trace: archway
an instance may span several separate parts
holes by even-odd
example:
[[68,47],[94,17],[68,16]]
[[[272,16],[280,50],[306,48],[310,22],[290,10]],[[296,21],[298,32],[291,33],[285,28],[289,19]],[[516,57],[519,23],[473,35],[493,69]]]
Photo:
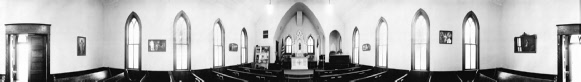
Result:
[[[277,46],[277,57],[276,61],[285,62],[290,61],[285,59],[288,56],[304,56],[309,57],[309,62],[315,62],[319,59],[319,55],[324,53],[325,40],[325,35],[321,26],[317,18],[314,14],[305,4],[301,2],[297,2],[289,9],[281,19],[278,25],[273,39]],[[313,53],[307,53],[308,50],[307,41],[310,36],[315,40],[314,49],[315,49]],[[285,45],[288,41],[286,41],[287,36],[291,38],[290,47]]]

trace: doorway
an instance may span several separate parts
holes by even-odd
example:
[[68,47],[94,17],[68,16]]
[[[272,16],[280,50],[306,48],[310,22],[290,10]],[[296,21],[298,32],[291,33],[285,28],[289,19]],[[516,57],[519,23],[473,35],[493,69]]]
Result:
[[557,81],[560,82],[573,82],[577,80],[571,78],[580,78],[581,73],[577,73],[577,71],[572,71],[572,69],[581,67],[581,63],[570,63],[573,62],[581,62],[581,31],[578,29],[581,29],[581,24],[560,24],[562,25],[557,25],[558,27],[558,72]]
[[42,82],[49,81],[49,53],[50,49],[49,44],[49,38],[48,29],[50,25],[44,24],[7,24],[6,27],[7,52],[6,71],[6,77],[5,82]]

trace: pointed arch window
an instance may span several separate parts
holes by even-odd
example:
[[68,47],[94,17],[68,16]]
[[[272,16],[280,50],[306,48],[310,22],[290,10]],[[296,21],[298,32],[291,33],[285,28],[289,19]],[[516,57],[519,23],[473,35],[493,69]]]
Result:
[[285,49],[286,51],[284,52],[288,53],[292,53],[292,39],[289,35],[285,40]]
[[352,59],[352,63],[355,64],[359,64],[359,60],[360,44],[360,40],[359,31],[357,27],[355,27],[353,37],[353,42],[352,40],[353,44],[352,46],[353,48]]
[[474,12],[470,11],[466,16],[464,19],[463,28],[463,61],[463,66],[464,70],[470,70],[479,69],[479,26],[477,18]]
[[309,36],[307,42],[307,53],[311,53],[314,54],[315,48],[314,42],[315,44],[313,37],[311,36]]
[[248,54],[248,50],[247,52],[248,48],[247,50],[248,40],[247,33],[245,28],[242,29],[241,38],[241,43],[240,41],[241,49],[240,47],[241,51],[240,49],[241,53],[241,63],[248,63],[248,58],[247,60]]
[[380,18],[378,26],[376,32],[376,51],[377,54],[376,55],[377,60],[376,62],[378,67],[387,67],[387,53],[388,53],[387,49],[388,45],[388,30],[387,23],[383,17],[381,18]]
[[417,11],[412,24],[412,70],[429,70],[429,48],[430,44],[429,35],[430,24],[428,15],[426,13],[423,9],[421,9]]
[[188,70],[191,68],[190,43],[191,38],[190,37],[190,25],[189,20],[186,14],[182,11],[178,13],[178,14],[174,20],[174,66],[174,70]]
[[128,69],[132,69],[141,70],[141,24],[140,20],[138,16],[135,12],[132,12],[129,16],[126,23],[125,28],[126,26],[125,39],[125,46],[126,50],[125,51],[126,57],[126,61],[125,68]]
[[224,55],[225,51],[224,46],[224,33],[225,33],[223,28],[224,28],[221,23],[220,19],[218,19],[215,23],[213,29],[213,44],[214,46],[213,53],[214,51],[213,55],[214,59],[213,66],[216,67],[224,67],[225,65]]

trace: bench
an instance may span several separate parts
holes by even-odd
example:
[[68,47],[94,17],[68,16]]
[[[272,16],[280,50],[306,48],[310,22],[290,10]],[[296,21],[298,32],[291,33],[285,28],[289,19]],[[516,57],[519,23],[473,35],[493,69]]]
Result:
[[521,71],[513,70],[502,68],[499,68],[495,69],[483,71],[482,71],[478,78],[475,80],[481,82],[487,81],[490,82],[554,82],[557,80],[557,76],[555,75],[542,74],[526,72]]
[[188,71],[170,71],[169,74],[170,76],[173,81],[174,82],[203,82],[203,79],[200,78],[192,72]]
[[430,73],[431,72],[425,71],[410,71],[407,75],[403,77],[404,78],[397,81],[400,82],[429,82],[429,78],[431,78]]
[[124,78],[125,78],[125,74],[123,73],[119,73],[121,74],[118,74],[112,77],[105,79],[99,82],[117,82]]
[[273,81],[279,79],[276,75],[264,74],[255,73],[251,72],[243,71],[231,69],[226,69],[229,71],[233,73],[234,75],[232,76],[234,76],[246,79],[247,80],[254,82],[261,81]]
[[463,82],[461,78],[457,74],[457,72],[453,71],[432,71],[430,74],[429,82]]
[[143,79],[142,78],[141,82],[172,82],[172,80],[170,74],[172,72],[160,71],[151,71],[147,72]]
[[361,70],[355,71],[344,73],[335,74],[325,75],[321,75],[318,79],[323,82],[332,82],[345,81],[345,82],[353,79],[360,78],[366,76],[366,74],[370,72],[373,69],[364,69],[366,70]]
[[54,82],[99,82],[115,76],[123,72],[119,71],[111,71],[115,69],[105,68],[95,68],[97,69],[93,69],[75,72],[65,73],[58,74],[54,74],[52,75],[53,79]]
[[235,77],[225,74],[215,71],[211,71],[214,73],[215,73],[216,77],[216,82],[250,82],[247,80]]
[[349,68],[340,69],[324,70],[315,70],[315,74],[320,75],[325,75],[334,74],[345,73],[355,71],[355,70],[361,68],[359,67],[351,67]]
[[361,78],[357,78],[353,80],[349,81],[352,82],[394,82],[400,80],[402,80],[409,72],[409,70],[395,69],[387,69],[384,68],[380,69],[374,69],[374,72],[378,72],[377,73],[366,76]]

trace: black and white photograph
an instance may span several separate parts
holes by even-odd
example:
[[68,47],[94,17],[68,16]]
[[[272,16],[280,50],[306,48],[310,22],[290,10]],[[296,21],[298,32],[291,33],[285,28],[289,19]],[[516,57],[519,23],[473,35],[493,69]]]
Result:
[[439,43],[442,44],[452,44],[452,31],[440,31],[439,34]]
[[158,39],[150,39],[148,42],[148,48],[149,52],[165,52],[166,50],[166,40]]
[[4,36],[1,40],[4,45],[0,49],[0,76],[0,82],[581,82],[581,0],[0,0],[0,28]]
[[78,36],[77,39],[77,56],[85,56],[86,54],[86,37]]

